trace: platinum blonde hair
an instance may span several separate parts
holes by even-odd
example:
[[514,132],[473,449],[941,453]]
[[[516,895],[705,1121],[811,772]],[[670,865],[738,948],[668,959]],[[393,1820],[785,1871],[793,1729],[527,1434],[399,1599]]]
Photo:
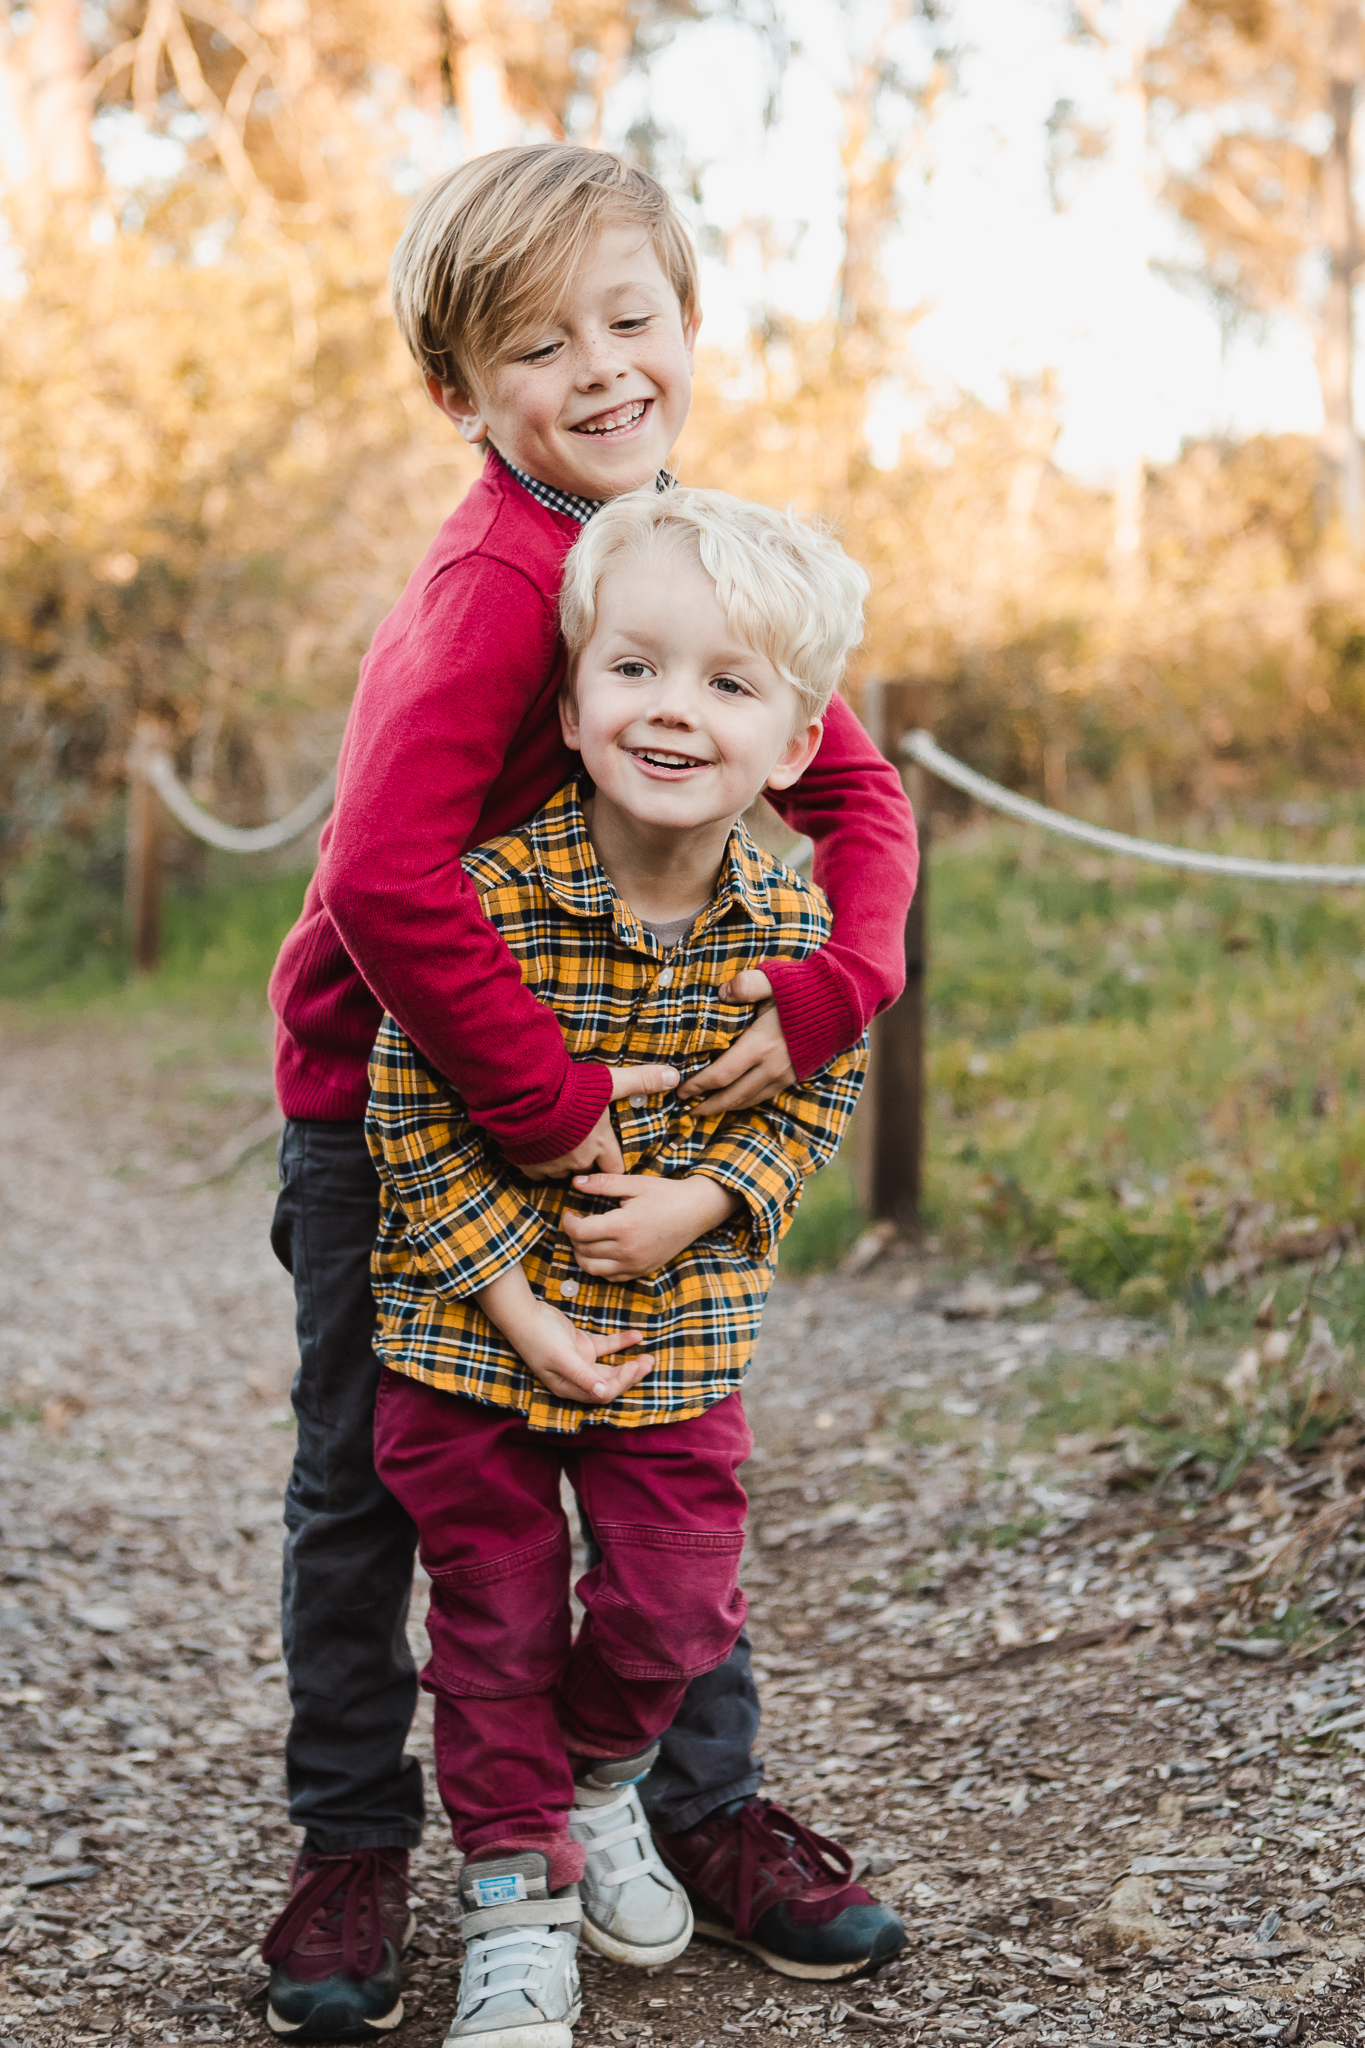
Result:
[[730,627],[737,637],[766,656],[799,696],[804,720],[820,719],[842,681],[848,660],[864,635],[864,606],[871,585],[865,571],[848,557],[831,534],[789,512],[779,512],[718,490],[675,488],[660,492],[651,485],[610,501],[590,519],[568,555],[560,600],[561,627],[570,657],[569,684],[596,626],[598,590],[604,573],[620,558],[639,561],[669,547],[690,553],[712,581]]

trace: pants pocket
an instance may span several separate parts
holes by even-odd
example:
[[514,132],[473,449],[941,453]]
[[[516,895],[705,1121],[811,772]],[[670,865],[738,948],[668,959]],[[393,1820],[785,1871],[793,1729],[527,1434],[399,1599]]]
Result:
[[727,1658],[742,1628],[748,1603],[737,1582],[744,1535],[740,1531],[690,1532],[651,1529],[602,1523],[596,1528],[604,1560],[580,1580],[576,1591],[585,1608],[593,1649],[622,1678],[637,1680],[686,1680],[715,1668]]
[[446,1568],[433,1573],[427,1627],[433,1653],[422,1678],[427,1690],[453,1697],[500,1699],[544,1692],[556,1685],[568,1657],[570,1645],[569,1579],[571,1555],[566,1525],[537,1544],[478,1565]]

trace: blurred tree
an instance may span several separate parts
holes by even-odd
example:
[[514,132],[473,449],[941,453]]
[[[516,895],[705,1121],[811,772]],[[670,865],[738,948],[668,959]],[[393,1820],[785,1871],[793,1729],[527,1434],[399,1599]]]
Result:
[[1115,470],[1113,531],[1110,550],[1111,570],[1119,602],[1132,606],[1145,590],[1144,507],[1148,450],[1144,442],[1142,393],[1147,374],[1142,339],[1150,274],[1152,203],[1146,77],[1148,47],[1146,0],[1072,0],[1079,25],[1104,53],[1112,75],[1113,109],[1105,151],[1110,190],[1110,272],[1104,318],[1104,344],[1112,367],[1116,423],[1126,423],[1128,431]]
[[1178,118],[1180,142],[1167,190],[1204,243],[1209,285],[1239,309],[1263,313],[1287,307],[1305,316],[1315,330],[1324,415],[1321,451],[1330,500],[1354,548],[1362,542],[1361,467],[1352,401],[1353,287],[1361,266],[1352,178],[1352,129],[1365,69],[1358,5],[1338,0],[1181,0],[1163,45],[1151,55],[1150,84]]
[[[141,712],[167,723],[200,796],[238,818],[284,808],[326,761],[365,641],[473,466],[429,409],[389,321],[384,274],[405,206],[392,171],[407,156],[412,114],[454,103],[477,140],[505,140],[493,117],[557,133],[596,126],[604,96],[641,35],[656,41],[687,13],[690,0],[563,0],[544,18],[499,0],[154,0],[44,0],[17,25],[5,11],[0,82],[25,121],[7,156],[7,201],[23,247],[26,288],[0,331],[0,603],[0,855],[47,821],[92,830],[101,801],[120,784],[128,730]],[[113,151],[159,143],[166,169],[125,189],[101,171],[91,132]]]
[[[0,117],[7,208],[22,245],[23,273],[0,336],[0,860],[63,833],[102,847],[133,718],[147,712],[167,723],[199,795],[242,823],[285,808],[329,765],[361,652],[436,524],[474,473],[473,459],[428,405],[388,317],[384,271],[423,152],[449,150],[444,108],[477,140],[477,64],[484,66],[492,130],[593,137],[622,67],[644,62],[691,14],[685,0],[455,0],[85,0],[46,0],[15,18],[0,12],[0,83],[10,107],[29,107],[39,24],[69,56],[83,33],[81,92],[102,157],[81,156],[74,117],[30,159],[28,126]],[[1365,715],[1365,598],[1350,576],[1323,577],[1305,446],[1286,440],[1193,449],[1149,477],[1144,518],[1149,585],[1141,606],[1114,602],[1111,506],[1051,462],[1058,421],[1047,380],[1016,389],[999,409],[916,390],[904,344],[916,311],[894,301],[885,272],[934,162],[938,115],[955,86],[954,13],[938,0],[848,0],[843,50],[824,53],[843,112],[844,251],[825,318],[804,324],[770,313],[736,362],[705,359],[683,452],[686,476],[835,518],[875,579],[866,668],[942,679],[942,736],[988,769],[1071,802],[1112,779],[1148,830],[1153,795],[1208,802],[1259,777],[1354,774]],[[1286,290],[1307,247],[1292,192],[1263,232],[1283,239]],[[764,0],[694,0],[745,22],[781,53]],[[1096,25],[1122,45],[1125,15],[1103,0]],[[896,406],[910,422],[897,457],[885,445]],[[1247,228],[1247,274],[1261,244]]]
[[90,128],[88,103],[83,89],[89,61],[81,29],[79,0],[38,0],[25,20],[25,33],[19,34],[9,0],[4,0],[0,21],[0,79],[10,112],[5,160],[23,218],[30,223],[66,196],[89,194],[99,185],[99,170]]

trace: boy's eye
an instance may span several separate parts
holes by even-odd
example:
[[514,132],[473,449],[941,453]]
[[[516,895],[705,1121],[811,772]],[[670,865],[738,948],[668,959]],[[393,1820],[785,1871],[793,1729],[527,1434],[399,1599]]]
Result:
[[641,661],[633,660],[628,660],[616,664],[616,673],[627,679],[642,679],[650,673],[648,665]]
[[548,342],[522,355],[517,360],[529,364],[536,364],[550,360],[558,351],[562,345],[558,342]]
[[629,333],[638,332],[649,324],[649,316],[628,316],[612,323],[615,330]]
[[726,675],[722,675],[713,679],[713,688],[723,693],[735,696],[748,694],[747,686],[739,679]]

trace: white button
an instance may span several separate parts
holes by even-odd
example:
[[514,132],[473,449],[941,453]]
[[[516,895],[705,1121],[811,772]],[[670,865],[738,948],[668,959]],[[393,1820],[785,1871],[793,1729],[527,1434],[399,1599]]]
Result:
[[567,1278],[561,1282],[560,1291],[563,1297],[571,1299],[579,1293],[579,1282],[571,1278]]
[[628,1100],[630,1106],[637,1109],[644,1107],[647,1101],[647,1097],[643,1094],[634,1094],[629,1097]]
[[674,969],[666,968],[658,975],[656,985],[661,988],[670,986],[674,978]]

